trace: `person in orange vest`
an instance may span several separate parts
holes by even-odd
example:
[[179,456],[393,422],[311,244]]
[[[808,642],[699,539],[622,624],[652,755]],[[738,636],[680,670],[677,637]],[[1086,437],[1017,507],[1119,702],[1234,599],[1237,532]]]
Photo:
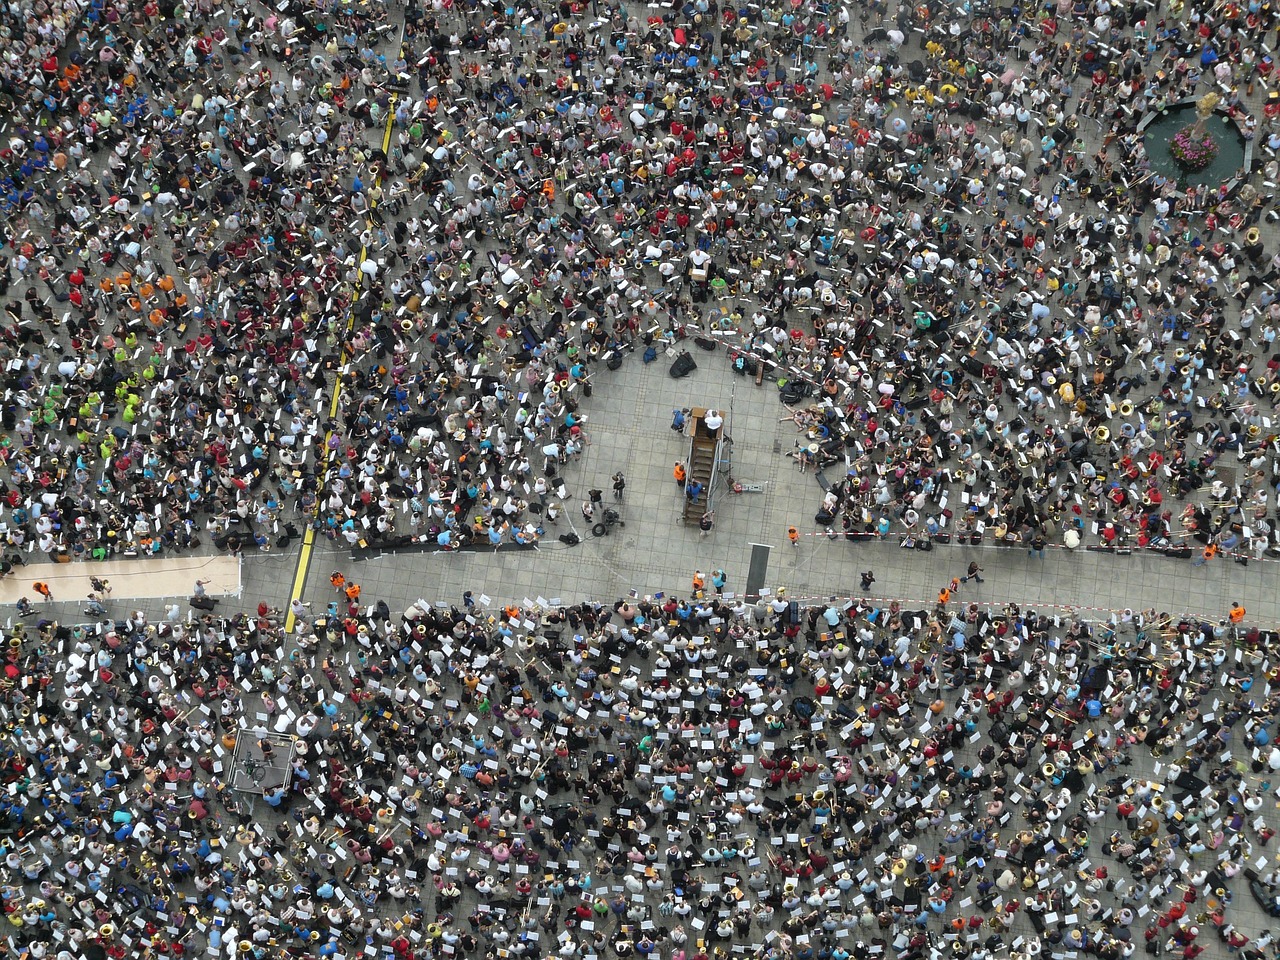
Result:
[[692,579],[692,589],[695,596],[701,597],[703,591],[705,586],[705,581],[703,573],[699,570],[695,570]]
[[1215,557],[1219,549],[1216,543],[1211,542],[1203,549],[1201,558],[1193,561],[1193,566],[1202,566],[1211,560]]
[[1245,608],[1240,603],[1232,603],[1228,616],[1229,620],[1232,625],[1238,625],[1242,622],[1246,614]]
[[47,583],[40,581],[36,581],[33,585],[34,590],[40,594],[47,601],[52,600],[51,590]]
[[685,466],[682,461],[677,461],[673,468],[673,476],[677,486],[683,488],[685,485],[687,474]]

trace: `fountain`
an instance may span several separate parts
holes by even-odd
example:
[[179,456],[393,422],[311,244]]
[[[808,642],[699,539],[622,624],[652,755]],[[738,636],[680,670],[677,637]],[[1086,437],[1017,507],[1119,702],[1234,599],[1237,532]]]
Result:
[[[1154,172],[1178,181],[1184,186],[1208,185],[1216,188],[1225,183],[1233,183],[1241,169],[1247,169],[1252,163],[1252,142],[1246,142],[1233,121],[1224,113],[1215,110],[1216,103],[1208,103],[1209,97],[1190,98],[1171,105],[1162,111],[1148,115],[1139,127]],[[1189,171],[1175,159],[1170,150],[1174,136],[1189,125],[1212,134],[1219,147],[1218,153],[1208,165],[1196,171]]]

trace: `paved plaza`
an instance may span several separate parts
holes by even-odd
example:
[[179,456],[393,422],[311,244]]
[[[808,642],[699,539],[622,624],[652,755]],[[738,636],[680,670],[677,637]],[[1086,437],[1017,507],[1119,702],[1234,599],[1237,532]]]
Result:
[[6,7],[0,66],[0,314],[0,619],[5,627],[0,692],[0,953],[22,960],[288,960],[971,960],[1280,959],[1280,602],[1277,598],[1280,362],[1280,97],[1272,75],[1280,9],[1258,2],[851,3],[343,2],[312,0],[64,0]]

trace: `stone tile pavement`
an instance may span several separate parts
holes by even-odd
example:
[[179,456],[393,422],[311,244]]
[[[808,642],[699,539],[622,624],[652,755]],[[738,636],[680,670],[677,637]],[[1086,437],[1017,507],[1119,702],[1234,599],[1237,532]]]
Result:
[[[886,542],[831,540],[812,521],[820,493],[814,474],[799,471],[790,453],[798,436],[769,380],[760,386],[731,372],[723,350],[693,352],[700,368],[684,381],[667,376],[668,358],[645,367],[636,353],[617,372],[599,371],[595,396],[583,402],[591,443],[581,461],[567,471],[570,496],[558,528],[551,527],[538,552],[393,553],[352,564],[347,551],[320,544],[308,580],[308,595],[327,596],[329,574],[338,567],[365,585],[365,596],[385,598],[392,607],[421,597],[457,604],[466,589],[499,600],[613,600],[627,592],[688,594],[693,570],[725,569],[731,590],[744,590],[752,543],[772,545],[766,585],[800,597],[860,593],[858,574],[867,568],[876,572],[875,595],[920,603],[934,603],[939,588],[963,572],[972,558],[984,566],[985,584],[965,584],[959,599],[1102,608],[1112,610],[1153,608],[1219,619],[1234,599],[1244,603],[1253,621],[1280,623],[1273,562],[1251,562],[1247,567],[1220,559],[1204,567],[1154,554],[1119,556],[1051,548],[1044,560],[1029,558],[1024,549],[939,545],[930,553],[901,549],[895,537]],[[672,463],[684,456],[686,441],[669,428],[672,409],[685,406],[715,406],[727,413],[732,440],[732,475],[741,482],[764,485],[761,493],[713,493],[716,527],[708,536],[679,524],[680,493],[671,476]],[[609,492],[609,477],[621,468],[629,480],[622,512],[626,527],[594,539],[582,523],[579,505],[593,485]],[[246,596],[279,586],[249,566],[245,574]],[[554,537],[572,528],[585,540],[569,548]],[[792,523],[805,534],[796,548],[788,545],[786,531]]]
[[[814,474],[799,471],[791,454],[798,435],[769,380],[760,385],[731,373],[724,351],[695,351],[699,369],[684,381],[668,377],[669,357],[647,366],[633,353],[618,372],[598,371],[595,395],[583,402],[591,445],[566,474],[570,496],[558,527],[549,526],[539,551],[385,554],[355,563],[347,550],[322,539],[316,545],[305,593],[309,600],[328,600],[330,572],[341,568],[364,585],[366,598],[383,598],[394,609],[420,597],[457,604],[465,590],[497,600],[612,600],[626,594],[689,593],[693,570],[725,569],[730,592],[744,590],[753,542],[772,546],[765,585],[801,597],[860,594],[859,573],[867,568],[875,571],[874,595],[922,604],[935,602],[938,590],[976,558],[983,566],[985,582],[964,585],[959,600],[1101,608],[1105,611],[1154,608],[1218,619],[1235,599],[1246,606],[1251,621],[1280,626],[1275,562],[1251,562],[1247,567],[1219,559],[1204,567],[1139,551],[1127,557],[1051,547],[1045,560],[1029,558],[1023,549],[939,545],[930,553],[900,549],[897,537],[887,542],[832,540],[812,520],[821,492]],[[716,527],[708,536],[679,524],[680,494],[671,477],[672,464],[685,455],[687,441],[669,428],[673,408],[714,405],[727,413],[732,442],[731,474],[740,482],[764,487],[760,493],[713,492]],[[297,562],[297,545],[288,550],[246,554],[240,564],[243,602],[253,607],[260,598],[280,607],[288,605]],[[596,539],[582,522],[579,506],[591,487],[600,487],[608,500],[611,475],[621,469],[628,476],[622,528]],[[119,577],[107,610],[121,616],[138,607],[155,616],[190,587],[184,582],[172,591],[122,588]],[[65,622],[77,619],[83,598],[58,597],[65,601],[46,606]],[[46,568],[21,568],[9,584],[25,590]],[[556,541],[556,535],[572,529],[585,539],[573,548]],[[786,531],[791,523],[804,533],[797,548],[788,545]]]

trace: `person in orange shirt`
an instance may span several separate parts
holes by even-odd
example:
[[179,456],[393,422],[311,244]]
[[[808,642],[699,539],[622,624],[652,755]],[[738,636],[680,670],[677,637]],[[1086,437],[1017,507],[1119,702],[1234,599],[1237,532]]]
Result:
[[800,537],[798,529],[794,526],[789,526],[787,533],[789,541],[793,547],[797,547]]
[[945,587],[940,590],[938,598],[938,602],[940,606],[945,606],[949,601],[951,597],[951,590],[947,587]]
[[701,596],[705,586],[705,580],[701,570],[696,570],[693,575],[692,580],[692,589],[695,596]]

